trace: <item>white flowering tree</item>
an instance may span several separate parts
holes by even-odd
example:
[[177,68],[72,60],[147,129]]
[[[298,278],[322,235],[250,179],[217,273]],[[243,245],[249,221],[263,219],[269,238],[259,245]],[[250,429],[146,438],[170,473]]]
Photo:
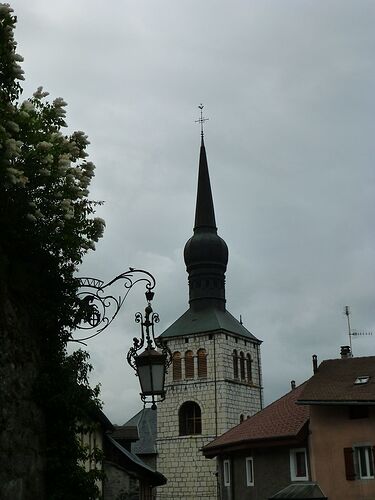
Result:
[[23,74],[21,67],[22,57],[16,53],[14,34],[16,19],[10,6],[0,3],[0,281],[0,399],[2,412],[0,416],[0,454],[7,459],[0,464],[0,498],[37,498],[81,500],[96,498],[95,473],[85,473],[79,462],[85,455],[77,440],[77,422],[83,423],[98,407],[98,389],[90,389],[87,378],[90,369],[86,354],[79,352],[72,356],[66,354],[66,344],[76,320],[75,311],[77,285],[74,274],[84,255],[103,234],[104,221],[92,215],[98,203],[88,199],[88,188],[94,173],[94,166],[87,158],[88,138],[82,131],[65,134],[66,103],[61,97],[49,102],[41,86],[30,98],[21,99]]
[[1,220],[1,226],[8,220],[13,225],[13,230],[19,232],[21,228],[32,232],[51,254],[64,258],[66,264],[79,262],[86,251],[91,248],[103,233],[104,221],[98,218],[89,218],[95,204],[87,199],[89,185],[94,173],[94,165],[86,159],[87,136],[81,130],[65,136],[62,131],[65,126],[66,104],[62,98],[57,98],[50,103],[45,100],[48,94],[40,87],[31,98],[20,101],[21,86],[19,82],[24,78],[20,64],[22,57],[16,53],[16,44],[13,38],[13,30],[15,19],[11,14],[11,8],[5,4],[0,4],[1,37],[0,42],[0,132],[1,164],[0,175],[1,199],[7,199],[6,220]]

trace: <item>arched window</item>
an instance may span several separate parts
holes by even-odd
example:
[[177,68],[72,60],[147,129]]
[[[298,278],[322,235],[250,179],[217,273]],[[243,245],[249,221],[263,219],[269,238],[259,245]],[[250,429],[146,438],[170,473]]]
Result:
[[240,376],[241,380],[245,380],[245,357],[243,352],[241,350],[240,355]]
[[239,377],[238,368],[238,355],[236,350],[234,350],[233,353],[233,377],[236,379],[240,378]]
[[246,360],[247,374],[247,380],[248,382],[252,382],[252,360],[250,354],[247,354]]
[[201,410],[198,404],[191,401],[189,401],[182,404],[179,411],[179,435],[181,436],[198,434],[202,434],[201,415]]
[[190,350],[185,352],[185,378],[194,378],[194,361],[193,352]]
[[240,416],[240,422],[241,424],[244,420],[244,416],[242,413]]
[[203,378],[207,377],[207,357],[206,350],[202,348],[197,351],[198,367],[198,376],[199,378]]
[[182,376],[181,356],[181,354],[180,352],[177,352],[173,353],[173,380],[181,380]]

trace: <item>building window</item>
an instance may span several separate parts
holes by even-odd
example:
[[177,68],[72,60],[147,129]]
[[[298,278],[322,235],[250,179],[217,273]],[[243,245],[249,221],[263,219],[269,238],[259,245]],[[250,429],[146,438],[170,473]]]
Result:
[[198,367],[198,376],[199,378],[203,378],[207,377],[207,357],[206,350],[202,348],[197,351]]
[[241,424],[244,420],[244,416],[242,413],[240,416],[240,422]]
[[179,411],[179,436],[202,434],[201,415],[201,410],[198,404],[191,401],[189,401],[182,404]]
[[224,460],[223,463],[223,470],[224,482],[224,486],[230,486],[230,460]]
[[247,354],[246,360],[247,374],[247,381],[250,382],[252,381],[252,362],[250,354]]
[[355,457],[357,465],[358,477],[360,479],[374,479],[374,469],[373,452],[371,446],[360,446],[354,448]]
[[190,350],[185,352],[185,378],[194,378],[194,361],[193,352]]
[[246,476],[247,486],[254,486],[254,474],[253,461],[253,457],[247,457],[246,460]]
[[306,453],[306,448],[301,448],[299,449],[294,449],[290,450],[290,457],[291,481],[301,481],[308,480],[307,458]]
[[238,355],[236,350],[234,350],[233,353],[233,376],[236,380],[237,379],[239,378],[238,365]]
[[182,376],[181,356],[181,354],[180,352],[177,352],[173,353],[173,380],[181,380]]
[[240,374],[241,380],[245,380],[245,359],[244,354],[241,350],[240,355]]

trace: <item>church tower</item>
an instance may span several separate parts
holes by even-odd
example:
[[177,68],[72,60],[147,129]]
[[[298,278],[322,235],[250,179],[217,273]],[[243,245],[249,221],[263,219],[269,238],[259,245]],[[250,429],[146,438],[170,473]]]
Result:
[[167,343],[173,354],[173,362],[166,377],[166,399],[158,405],[157,447],[158,453],[157,470],[167,477],[168,483],[158,489],[158,500],[187,500],[208,499],[213,500],[219,498],[215,461],[204,458],[200,450],[206,444],[244,419],[260,410],[262,406],[262,385],[260,351],[260,341],[226,310],[225,287],[225,275],[228,259],[228,247],[217,231],[203,132],[200,152],[194,233],[185,245],[184,258],[188,275],[189,293],[189,309],[159,336]]

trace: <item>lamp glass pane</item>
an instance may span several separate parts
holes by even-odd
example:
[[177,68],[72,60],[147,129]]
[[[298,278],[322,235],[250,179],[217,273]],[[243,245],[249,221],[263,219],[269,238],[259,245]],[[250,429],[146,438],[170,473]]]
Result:
[[141,366],[138,365],[138,374],[140,381],[142,393],[145,395],[153,395],[162,394],[164,389],[164,384],[165,368],[164,364],[148,364]]

